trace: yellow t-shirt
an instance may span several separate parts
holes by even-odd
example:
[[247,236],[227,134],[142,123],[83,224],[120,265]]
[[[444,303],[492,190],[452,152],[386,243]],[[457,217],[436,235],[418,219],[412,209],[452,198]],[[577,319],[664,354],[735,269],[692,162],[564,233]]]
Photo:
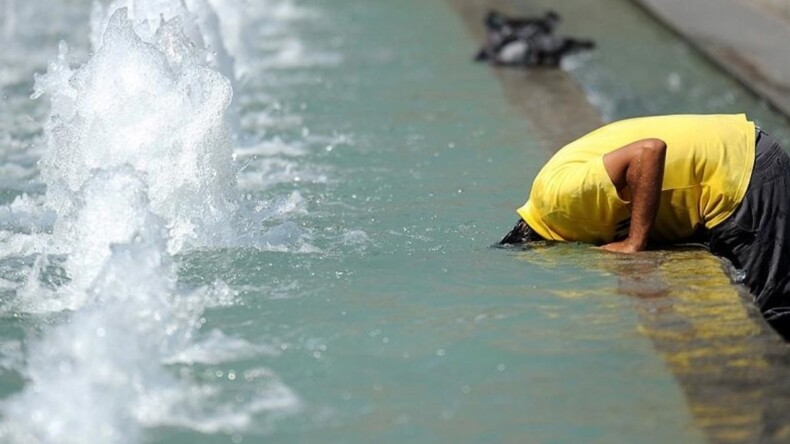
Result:
[[546,239],[592,243],[607,243],[627,236],[630,220],[629,204],[620,198],[603,165],[603,155],[633,142],[649,138],[659,138],[667,144],[666,159],[659,209],[650,238],[655,241],[670,242],[687,239],[701,226],[712,229],[733,213],[745,195],[755,160],[755,125],[741,115],[679,115],[636,118],[609,124],[563,147],[553,156],[536,177],[528,201],[517,212],[536,232]]

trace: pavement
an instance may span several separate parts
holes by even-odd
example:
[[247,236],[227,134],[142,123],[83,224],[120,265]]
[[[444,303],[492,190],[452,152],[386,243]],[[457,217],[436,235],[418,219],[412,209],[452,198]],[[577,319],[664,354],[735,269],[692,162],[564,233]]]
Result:
[[632,0],[681,36],[719,67],[739,80],[742,84],[772,105],[785,115],[790,117],[790,1],[786,0]]

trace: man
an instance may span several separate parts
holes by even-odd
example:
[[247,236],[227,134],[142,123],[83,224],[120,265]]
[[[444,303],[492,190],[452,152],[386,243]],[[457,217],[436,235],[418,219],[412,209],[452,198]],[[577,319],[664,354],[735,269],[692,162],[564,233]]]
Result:
[[713,254],[726,258],[745,273],[744,283],[748,286],[767,321],[786,338],[790,339],[790,226],[790,158],[775,140],[741,115],[683,115],[636,118],[609,124],[565,146],[554,155],[536,177],[527,203],[517,210],[522,219],[500,243],[509,244],[543,240],[584,242],[600,245],[603,250],[619,253],[633,253],[645,250],[648,246],[701,240],[707,244]]

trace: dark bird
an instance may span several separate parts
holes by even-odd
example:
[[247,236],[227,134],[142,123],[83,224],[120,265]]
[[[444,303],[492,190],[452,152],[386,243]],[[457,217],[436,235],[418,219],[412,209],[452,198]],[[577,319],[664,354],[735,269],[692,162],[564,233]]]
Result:
[[594,48],[595,44],[591,41],[559,36],[555,35],[555,31],[561,20],[560,16],[554,11],[547,12],[543,17],[533,18],[524,18],[508,17],[496,11],[490,11],[484,19],[486,30],[486,43],[476,56],[474,60],[498,65],[532,67],[541,66],[558,67],[563,57],[571,53]]

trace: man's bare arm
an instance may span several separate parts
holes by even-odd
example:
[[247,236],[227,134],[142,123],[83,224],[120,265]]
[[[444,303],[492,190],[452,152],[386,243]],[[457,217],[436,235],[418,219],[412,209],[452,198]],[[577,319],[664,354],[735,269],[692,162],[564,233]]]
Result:
[[603,161],[606,170],[621,197],[630,195],[632,204],[629,234],[625,240],[604,245],[603,249],[614,252],[631,253],[644,250],[647,244],[648,236],[654,224],[660,200],[666,154],[666,143],[659,139],[644,139],[625,146],[605,155]]

